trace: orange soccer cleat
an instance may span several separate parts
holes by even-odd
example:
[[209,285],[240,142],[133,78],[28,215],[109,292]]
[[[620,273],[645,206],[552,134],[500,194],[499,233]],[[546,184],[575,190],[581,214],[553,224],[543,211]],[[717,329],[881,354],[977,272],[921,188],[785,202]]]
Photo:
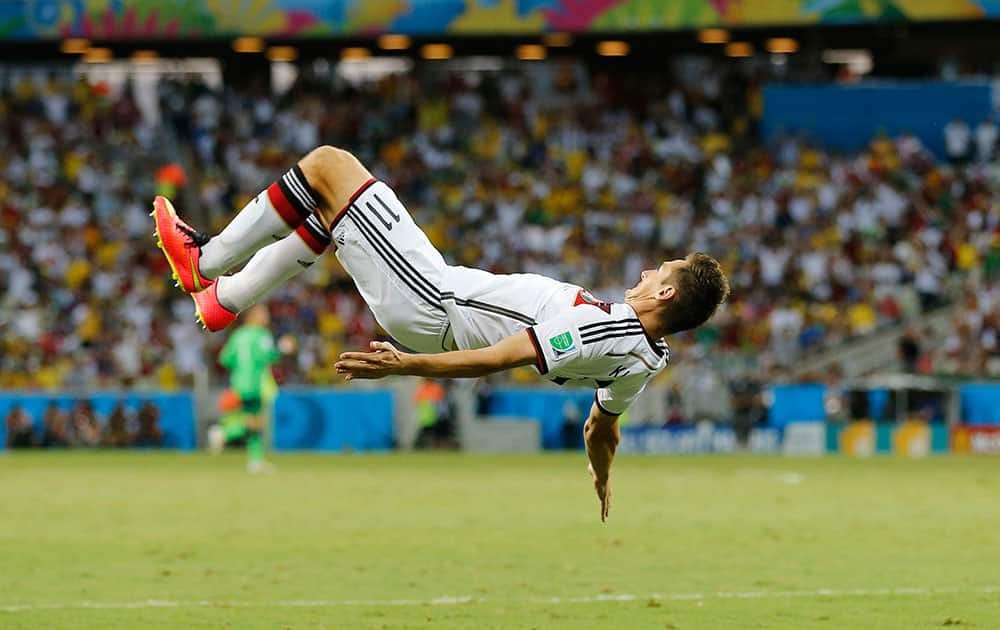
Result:
[[195,303],[196,311],[196,317],[203,327],[212,332],[223,330],[236,320],[237,314],[222,306],[217,297],[217,284],[212,283],[206,290],[190,294]]
[[152,215],[155,219],[155,234],[158,246],[163,252],[171,268],[173,277],[179,288],[188,293],[193,293],[202,291],[211,285],[213,281],[204,277],[199,270],[200,247],[209,241],[209,237],[197,231],[179,218],[170,201],[161,195],[154,198]]

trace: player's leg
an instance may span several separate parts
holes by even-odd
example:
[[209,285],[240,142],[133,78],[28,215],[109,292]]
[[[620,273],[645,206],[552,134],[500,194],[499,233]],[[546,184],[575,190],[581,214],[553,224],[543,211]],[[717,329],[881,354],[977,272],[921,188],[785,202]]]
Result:
[[[309,237],[326,242],[330,237],[328,229],[337,230],[337,258],[351,276],[381,325],[392,335],[410,348],[423,351],[440,351],[447,348],[440,343],[446,320],[440,297],[440,286],[445,262],[388,186],[375,180],[367,169],[349,152],[324,145],[312,151],[299,162],[297,167],[309,190],[317,196],[317,207],[326,225],[309,222],[298,234],[307,245]],[[254,259],[239,273],[222,279],[209,291],[194,294],[201,318],[209,329],[219,329],[233,320],[233,310],[241,310],[295,274],[301,266],[298,260],[306,252],[291,236],[262,250],[261,260]]]
[[227,444],[231,443],[244,438],[248,432],[245,414],[241,411],[231,412],[220,419],[219,423],[210,427],[207,438],[209,450],[212,454],[218,454],[222,452]]
[[296,165],[247,204],[219,234],[213,237],[196,230],[179,218],[171,203],[163,197],[155,198],[153,214],[155,218],[158,243],[164,252],[180,287],[189,293],[204,290],[217,277],[244,260],[266,244],[283,237],[303,223],[322,204],[322,198],[310,185],[303,173],[300,164]]
[[320,208],[331,234],[338,260],[354,281],[357,288],[383,329],[406,347],[423,352],[439,352],[449,348],[447,317],[441,298],[441,289],[447,267],[442,256],[415,222],[404,205],[386,183],[375,180],[350,152],[324,147],[313,152],[299,164],[312,187],[328,202]]
[[243,409],[246,413],[247,441],[247,470],[252,473],[268,472],[271,468],[264,459],[262,400],[260,396],[243,398]]
[[[313,263],[331,242],[327,227],[346,211],[354,194],[375,180],[369,171],[349,152],[323,145],[307,154],[294,168],[247,207],[222,232],[201,247],[201,271],[217,269],[205,266],[205,261],[224,249],[229,253],[225,265],[237,260],[247,248],[260,249],[241,271],[230,276],[213,276],[205,281],[218,280],[206,290],[193,293],[198,320],[208,329],[214,331],[223,329],[235,320],[236,315]],[[262,242],[271,242],[278,234],[269,215],[261,210],[269,203],[276,208],[287,207],[288,198],[282,196],[288,190],[293,201],[299,199],[297,191],[306,191],[316,212],[295,228],[295,233],[261,249]],[[250,245],[239,248],[241,238]],[[340,208],[339,214],[332,212],[330,208]],[[165,249],[170,260],[170,249]]]
[[214,331],[222,330],[234,321],[238,314],[258,302],[267,294],[313,264],[324,252],[330,244],[330,237],[318,214],[314,213],[306,222],[296,228],[294,232],[280,240],[260,249],[238,273],[217,277],[214,284],[206,290],[193,294],[198,318],[207,329]]

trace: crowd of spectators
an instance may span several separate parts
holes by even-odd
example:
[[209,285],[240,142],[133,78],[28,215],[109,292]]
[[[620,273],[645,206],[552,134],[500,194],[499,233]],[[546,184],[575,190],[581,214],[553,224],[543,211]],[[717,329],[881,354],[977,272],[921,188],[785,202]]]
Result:
[[105,420],[100,418],[90,401],[82,399],[74,403],[70,409],[65,409],[54,401],[49,403],[39,419],[33,419],[26,409],[17,403],[12,406],[5,418],[6,448],[42,448],[95,447],[113,448],[134,447],[158,447],[162,445],[163,435],[159,425],[159,408],[152,402],[144,402],[134,414],[121,402],[117,403]]
[[[336,85],[324,76],[304,76],[283,96],[250,87],[215,90],[188,78],[160,84],[160,127],[143,125],[128,91],[113,97],[98,85],[58,82],[31,87],[20,84],[0,98],[0,285],[0,386],[184,383],[221,344],[223,335],[203,336],[191,322],[191,303],[166,284],[167,271],[151,241],[145,209],[154,190],[160,138],[178,138],[188,176],[175,191],[184,213],[215,229],[300,156],[321,143],[349,148],[394,189],[449,261],[499,272],[539,272],[590,288],[601,297],[617,300],[646,267],[664,258],[701,250],[720,258],[731,277],[733,296],[709,327],[670,340],[675,354],[695,363],[703,358],[764,373],[794,364],[806,352],[865,334],[950,300],[954,287],[966,283],[965,324],[935,350],[926,369],[985,372],[1000,353],[997,277],[1000,272],[1000,179],[994,132],[950,129],[949,147],[964,143],[962,155],[936,161],[915,136],[875,137],[866,149],[847,156],[832,153],[790,134],[764,146],[756,136],[762,98],[755,82],[724,67],[677,70],[669,82],[592,72],[570,63],[539,66],[537,71],[393,76],[359,86]],[[374,320],[331,254],[272,297],[274,332],[298,335],[300,352],[277,369],[283,382],[331,382],[333,358],[345,347],[363,347],[377,332]],[[961,354],[974,339],[984,350],[974,366]]]
[[0,388],[39,388],[149,385],[171,387],[181,382],[177,374],[190,374],[201,360],[202,337],[190,324],[190,302],[169,288],[165,264],[151,243],[148,209],[155,188],[152,174],[160,162],[160,131],[143,123],[130,91],[112,96],[105,85],[53,76],[36,80],[21,80],[0,89]]

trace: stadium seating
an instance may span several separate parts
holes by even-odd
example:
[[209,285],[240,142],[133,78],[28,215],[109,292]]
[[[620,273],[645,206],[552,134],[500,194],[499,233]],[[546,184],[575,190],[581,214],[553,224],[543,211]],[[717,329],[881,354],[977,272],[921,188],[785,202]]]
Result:
[[[968,163],[948,164],[930,154],[914,136],[874,137],[865,151],[842,156],[791,134],[764,146],[756,135],[760,112],[757,88],[742,83],[734,95],[721,67],[712,81],[657,84],[596,73],[547,82],[535,76],[507,73],[471,82],[457,75],[436,83],[405,75],[347,89],[302,79],[281,97],[229,87],[219,92],[194,81],[162,81],[157,125],[145,122],[130,91],[112,95],[105,85],[58,78],[43,82],[19,81],[0,97],[0,123],[8,140],[0,149],[0,387],[41,387],[146,385],[167,388],[184,385],[221,344],[221,336],[205,337],[191,321],[191,303],[168,284],[165,263],[152,246],[145,209],[155,192],[171,193],[185,213],[214,228],[298,156],[323,142],[351,149],[394,188],[449,260],[501,272],[532,271],[563,278],[613,299],[636,280],[646,264],[697,249],[723,259],[735,288],[729,304],[711,326],[670,341],[687,365],[701,361],[771,374],[826,345],[866,335],[959,297],[955,330],[946,340],[916,338],[919,371],[982,374],[995,371],[1000,349],[1000,229],[998,225],[995,146]],[[302,351],[278,370],[283,382],[332,382],[331,360],[342,348],[361,347],[378,334],[375,323],[333,257],[329,257],[275,297],[272,306],[277,331],[297,333]],[[534,378],[523,369],[514,380]]]

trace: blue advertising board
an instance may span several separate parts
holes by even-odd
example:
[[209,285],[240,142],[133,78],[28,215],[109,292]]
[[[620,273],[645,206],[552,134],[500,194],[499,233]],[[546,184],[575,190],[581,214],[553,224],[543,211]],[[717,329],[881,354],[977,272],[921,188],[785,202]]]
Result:
[[32,392],[26,393],[0,392],[0,450],[6,445],[6,419],[16,406],[25,411],[32,421],[37,436],[43,433],[43,416],[50,404],[67,413],[80,401],[85,399],[91,403],[98,421],[102,428],[117,404],[122,403],[126,412],[130,415],[136,414],[142,405],[150,401],[159,412],[158,423],[163,436],[163,447],[182,450],[193,450],[196,445],[194,406],[192,396],[186,392],[155,392],[129,391],[125,392],[100,391],[91,393],[75,394],[64,392]]
[[959,387],[959,393],[961,412],[960,419],[962,423],[979,425],[988,424],[1000,424],[1000,384],[994,383],[970,383]]
[[396,445],[393,420],[393,396],[390,390],[359,391],[283,388],[274,404],[272,423],[274,449],[280,450],[367,451],[391,449]]

